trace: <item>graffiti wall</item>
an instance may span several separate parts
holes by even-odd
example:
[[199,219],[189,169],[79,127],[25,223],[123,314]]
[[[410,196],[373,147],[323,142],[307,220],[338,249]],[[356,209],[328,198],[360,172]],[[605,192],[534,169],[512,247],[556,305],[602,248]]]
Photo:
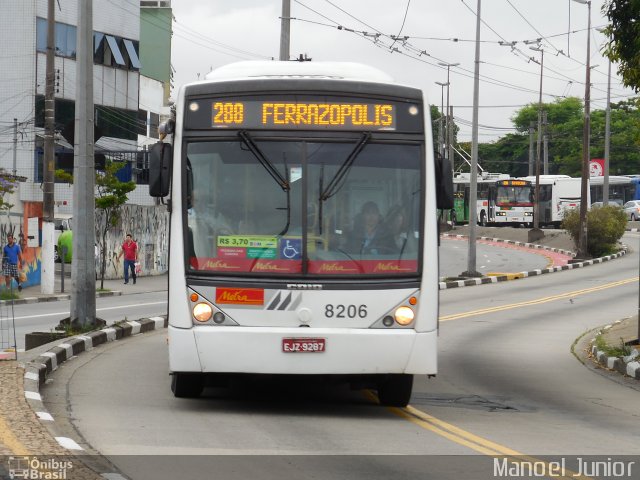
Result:
[[[24,265],[20,272],[22,282],[22,286],[39,285],[41,280],[40,269],[40,264],[41,258],[40,247],[27,247],[27,236],[24,230],[24,224],[22,214],[7,214],[5,211],[0,217],[0,236],[1,248],[7,244],[7,236],[10,234],[14,236],[16,242],[21,246],[23,257]],[[5,286],[3,277],[0,286]],[[18,285],[13,284],[14,288]]]
[[[109,228],[103,238],[101,211],[96,211],[96,272],[100,275],[101,248],[106,245],[106,258],[105,279],[122,278],[124,274],[123,267],[123,260],[117,258],[126,235],[130,233],[138,245],[141,276],[167,273],[168,263],[169,215],[164,207],[125,205],[122,210],[121,220],[117,226]],[[22,214],[15,213],[11,214],[3,213],[0,217],[0,240],[2,248],[6,244],[7,234],[12,234],[21,247],[25,264],[21,271],[23,275],[23,286],[37,285],[41,284],[41,247],[27,247],[26,222]],[[25,215],[34,216],[41,216],[41,212],[33,212],[25,210]],[[41,233],[37,231],[38,239],[42,238]],[[2,280],[0,287],[5,284]],[[33,235],[35,231],[28,234]]]
[[[169,237],[169,215],[164,207],[156,207],[133,205],[127,205],[122,208],[121,220],[117,226],[109,228],[104,239],[102,230],[103,218],[99,209],[96,213],[96,236],[98,252],[102,252],[102,248],[106,246],[106,257],[105,278],[120,278],[124,276],[123,259],[118,260],[118,256],[121,251],[121,246],[126,236],[129,232],[139,247],[139,259],[141,270],[141,275],[153,275],[166,273],[168,267]],[[99,256],[97,263],[99,276],[101,259]]]

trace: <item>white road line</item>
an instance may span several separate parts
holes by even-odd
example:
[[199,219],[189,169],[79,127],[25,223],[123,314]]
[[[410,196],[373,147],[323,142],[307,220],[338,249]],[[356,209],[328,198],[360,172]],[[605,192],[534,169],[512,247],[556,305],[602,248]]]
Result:
[[[109,307],[99,308],[95,311],[101,311],[112,310],[121,308],[136,307],[145,306],[166,304],[166,300],[162,302],[155,302],[138,304],[124,305],[113,307]],[[40,314],[36,315],[22,316],[18,316],[14,317],[15,320],[22,319],[36,318],[43,317],[65,315],[69,314],[68,310],[55,313]]]

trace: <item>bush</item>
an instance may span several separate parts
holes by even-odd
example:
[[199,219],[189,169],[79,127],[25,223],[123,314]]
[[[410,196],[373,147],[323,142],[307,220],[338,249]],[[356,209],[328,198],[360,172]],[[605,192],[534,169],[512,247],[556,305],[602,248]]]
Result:
[[[617,205],[609,205],[607,206],[597,207],[593,208],[587,212],[587,250],[589,255],[593,257],[600,257],[617,252],[617,243],[624,233],[627,224],[627,220],[621,207]],[[565,213],[562,226],[569,234],[578,248],[580,225],[580,214],[579,209],[574,209]]]

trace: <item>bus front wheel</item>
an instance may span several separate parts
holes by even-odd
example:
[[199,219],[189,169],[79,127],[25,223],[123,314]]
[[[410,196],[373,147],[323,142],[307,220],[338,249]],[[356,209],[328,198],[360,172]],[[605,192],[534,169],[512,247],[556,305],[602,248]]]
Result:
[[413,375],[405,374],[393,374],[387,376],[379,382],[377,390],[380,404],[384,406],[405,407],[409,402],[411,396],[413,383]]
[[172,373],[171,389],[175,397],[182,398],[194,398],[199,396],[202,392],[204,385],[203,375],[198,373]]

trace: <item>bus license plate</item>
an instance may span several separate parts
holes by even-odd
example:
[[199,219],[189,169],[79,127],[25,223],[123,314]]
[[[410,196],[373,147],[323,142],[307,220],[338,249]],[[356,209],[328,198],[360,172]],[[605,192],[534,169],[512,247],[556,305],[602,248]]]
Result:
[[283,338],[282,343],[282,350],[286,353],[320,353],[325,351],[325,338]]

